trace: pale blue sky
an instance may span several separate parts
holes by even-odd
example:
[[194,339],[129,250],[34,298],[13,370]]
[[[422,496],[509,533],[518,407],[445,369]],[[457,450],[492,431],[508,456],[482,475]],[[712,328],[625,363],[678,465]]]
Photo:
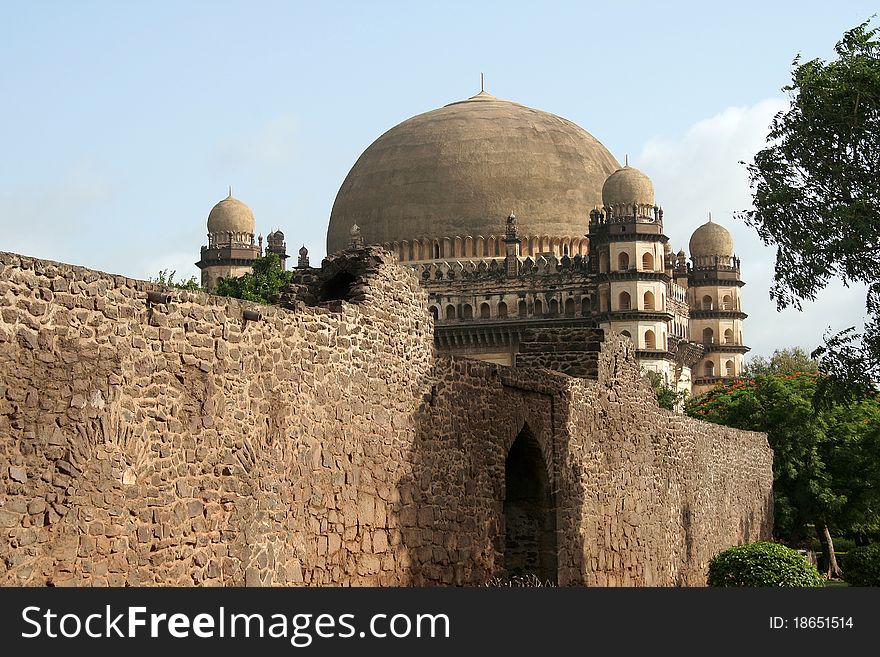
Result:
[[748,203],[748,187],[738,162],[760,147],[770,116],[781,107],[794,55],[829,58],[842,32],[871,16],[876,2],[625,2],[333,2],[6,2],[0,3],[0,135],[3,141],[0,162],[0,248],[144,278],[167,266],[193,275],[208,212],[233,184],[235,195],[253,207],[261,233],[283,227],[291,253],[305,242],[316,264],[324,254],[325,229],[336,191],[356,158],[378,135],[404,119],[476,93],[482,70],[490,93],[566,117],[592,133],[622,161],[624,154],[652,177],[676,251],[709,213],[732,230],[745,270],[746,339],[758,354],[796,343],[812,349],[828,324],[840,328],[861,320],[861,291],[830,291],[804,313],[777,315],[767,296],[773,256],[730,214]]

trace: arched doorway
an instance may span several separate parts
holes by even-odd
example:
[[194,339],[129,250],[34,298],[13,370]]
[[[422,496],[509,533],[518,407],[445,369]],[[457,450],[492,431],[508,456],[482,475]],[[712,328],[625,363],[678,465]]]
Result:
[[528,428],[524,427],[514,442],[508,454],[505,465],[505,492],[504,509],[505,531],[505,566],[509,577],[533,575],[541,580],[556,583],[557,577],[556,511],[546,463],[538,443]]

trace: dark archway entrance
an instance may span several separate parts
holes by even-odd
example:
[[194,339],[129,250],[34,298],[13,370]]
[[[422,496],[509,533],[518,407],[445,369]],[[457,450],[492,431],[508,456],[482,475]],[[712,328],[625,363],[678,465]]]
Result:
[[524,427],[514,442],[506,459],[505,476],[506,493],[504,503],[505,537],[505,565],[508,576],[536,575],[542,581],[557,582],[556,513],[553,494],[550,486],[547,466],[539,445],[527,427]]
[[356,281],[355,276],[346,271],[340,271],[335,275],[324,283],[321,289],[321,301],[325,302],[338,300],[347,301],[351,300],[352,287]]

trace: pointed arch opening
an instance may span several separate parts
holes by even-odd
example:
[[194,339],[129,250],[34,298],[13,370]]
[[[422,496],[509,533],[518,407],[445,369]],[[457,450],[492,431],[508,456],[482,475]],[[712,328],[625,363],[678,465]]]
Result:
[[704,345],[710,345],[714,343],[714,333],[712,328],[707,327],[702,330],[702,340]]
[[555,501],[550,483],[547,464],[537,441],[527,426],[524,426],[508,452],[505,464],[505,481],[504,518],[505,550],[504,559],[507,575],[511,577],[533,575],[544,581],[557,582],[558,558],[557,554]]

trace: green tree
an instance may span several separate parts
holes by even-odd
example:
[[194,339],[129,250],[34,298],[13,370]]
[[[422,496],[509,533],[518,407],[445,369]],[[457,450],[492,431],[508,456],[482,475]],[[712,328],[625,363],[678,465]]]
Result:
[[840,574],[834,556],[832,533],[849,533],[863,525],[876,525],[880,517],[880,405],[874,394],[847,403],[837,403],[819,407],[813,405],[812,400],[823,374],[799,373],[785,376],[761,375],[752,380],[742,380],[715,389],[686,403],[686,414],[732,427],[767,432],[769,445],[774,451],[774,496],[777,538],[798,544],[812,531],[822,543],[831,575]]
[[880,376],[880,270],[877,266],[877,249],[880,244],[880,53],[877,28],[869,28],[870,20],[846,32],[835,48],[837,58],[831,62],[815,59],[802,63],[799,56],[793,61],[792,82],[782,89],[790,94],[790,108],[776,115],[770,127],[766,146],[748,167],[755,209],[743,213],[746,222],[753,226],[766,245],[776,247],[775,280],[771,293],[779,309],[791,306],[800,308],[802,300],[813,300],[834,276],[846,283],[866,284],[868,320],[863,336],[851,328],[834,336],[826,336],[825,344],[812,353],[822,360],[824,370],[864,391]]
[[176,270],[169,270],[160,270],[156,278],[151,278],[150,281],[167,287],[191,291],[202,291],[200,284],[194,276],[181,281],[175,281]]
[[276,302],[281,290],[292,280],[292,273],[284,270],[278,255],[274,253],[270,253],[255,260],[252,266],[252,272],[239,277],[229,277],[220,279],[214,291],[218,296],[226,296],[268,304]]
[[748,361],[744,369],[743,376],[747,378],[753,378],[757,376],[767,374],[788,375],[800,372],[817,372],[819,363],[809,355],[800,347],[793,347],[774,351],[770,359],[762,356],[755,356]]

